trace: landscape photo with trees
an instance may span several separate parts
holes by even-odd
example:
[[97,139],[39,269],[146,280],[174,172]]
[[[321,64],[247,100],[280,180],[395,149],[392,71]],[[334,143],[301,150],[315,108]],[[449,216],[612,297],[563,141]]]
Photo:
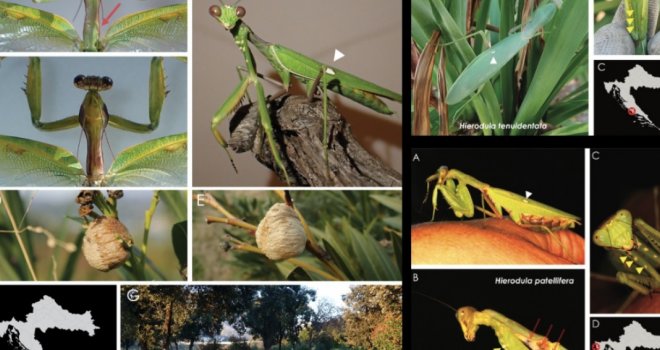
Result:
[[186,286],[164,285],[121,286],[121,349],[180,349],[283,350],[311,349],[316,350],[390,350],[402,348],[402,285],[361,285],[342,283],[318,283],[298,285],[191,285]]

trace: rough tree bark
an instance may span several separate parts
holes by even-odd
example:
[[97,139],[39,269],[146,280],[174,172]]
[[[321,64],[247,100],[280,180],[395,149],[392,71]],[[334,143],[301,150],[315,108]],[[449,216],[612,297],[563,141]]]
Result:
[[171,337],[172,329],[171,331],[172,317],[172,310],[174,302],[174,300],[170,300],[172,301],[169,301],[166,307],[165,314],[165,318],[163,326],[163,330],[165,334],[166,337],[164,341],[163,348],[165,350],[167,350],[169,347]]
[[[284,96],[271,102],[269,108],[277,142],[280,148],[290,179],[294,185],[305,186],[357,186],[364,187],[373,186],[396,187],[401,186],[401,175],[367,152],[352,135],[351,127],[337,111],[332,104],[328,102],[328,127],[329,133],[328,156],[328,168],[324,158],[323,135],[323,116],[322,101],[317,99],[310,103],[305,96]],[[258,161],[277,173],[279,178],[284,180],[279,168],[275,165],[264,133],[260,126],[256,105],[252,104],[241,107],[235,114],[230,123],[231,138],[227,143],[238,153],[252,151]]]

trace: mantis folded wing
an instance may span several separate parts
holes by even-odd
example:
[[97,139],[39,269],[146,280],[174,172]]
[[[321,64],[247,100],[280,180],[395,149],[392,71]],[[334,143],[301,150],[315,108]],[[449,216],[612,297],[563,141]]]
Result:
[[187,29],[187,4],[183,3],[151,9],[131,14],[115,21],[107,28],[105,35],[101,37],[101,11],[100,0],[84,0],[85,10],[85,19],[82,38],[68,20],[55,14],[34,8],[0,0],[0,51],[161,51],[186,51]]

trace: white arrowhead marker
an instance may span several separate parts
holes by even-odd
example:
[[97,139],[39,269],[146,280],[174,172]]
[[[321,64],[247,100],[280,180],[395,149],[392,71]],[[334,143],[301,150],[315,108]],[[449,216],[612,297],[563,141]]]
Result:
[[497,64],[497,62],[495,58],[496,57],[492,57],[490,63],[492,65]]
[[344,54],[340,51],[336,49],[335,48],[334,58],[334,62],[335,62],[344,57]]
[[532,194],[531,192],[527,191],[525,191],[525,195],[528,200],[529,198]]

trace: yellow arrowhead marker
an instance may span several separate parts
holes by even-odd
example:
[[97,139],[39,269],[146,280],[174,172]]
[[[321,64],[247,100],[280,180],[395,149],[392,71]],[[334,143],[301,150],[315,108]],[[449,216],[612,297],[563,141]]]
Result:
[[634,11],[632,10],[627,10],[626,13],[627,13],[627,17],[633,17],[633,15]]
[[625,263],[627,259],[627,256],[623,255],[625,256],[622,256],[619,258],[622,263]]
[[629,33],[630,33],[634,30],[634,26],[629,26],[626,28]]
[[626,262],[625,264],[630,268],[633,263],[633,262],[631,259],[630,261],[626,261]]
[[634,20],[634,18],[628,18],[627,21],[628,25],[632,25]]
[[644,267],[640,267],[636,268],[638,274],[641,274],[644,269]]

